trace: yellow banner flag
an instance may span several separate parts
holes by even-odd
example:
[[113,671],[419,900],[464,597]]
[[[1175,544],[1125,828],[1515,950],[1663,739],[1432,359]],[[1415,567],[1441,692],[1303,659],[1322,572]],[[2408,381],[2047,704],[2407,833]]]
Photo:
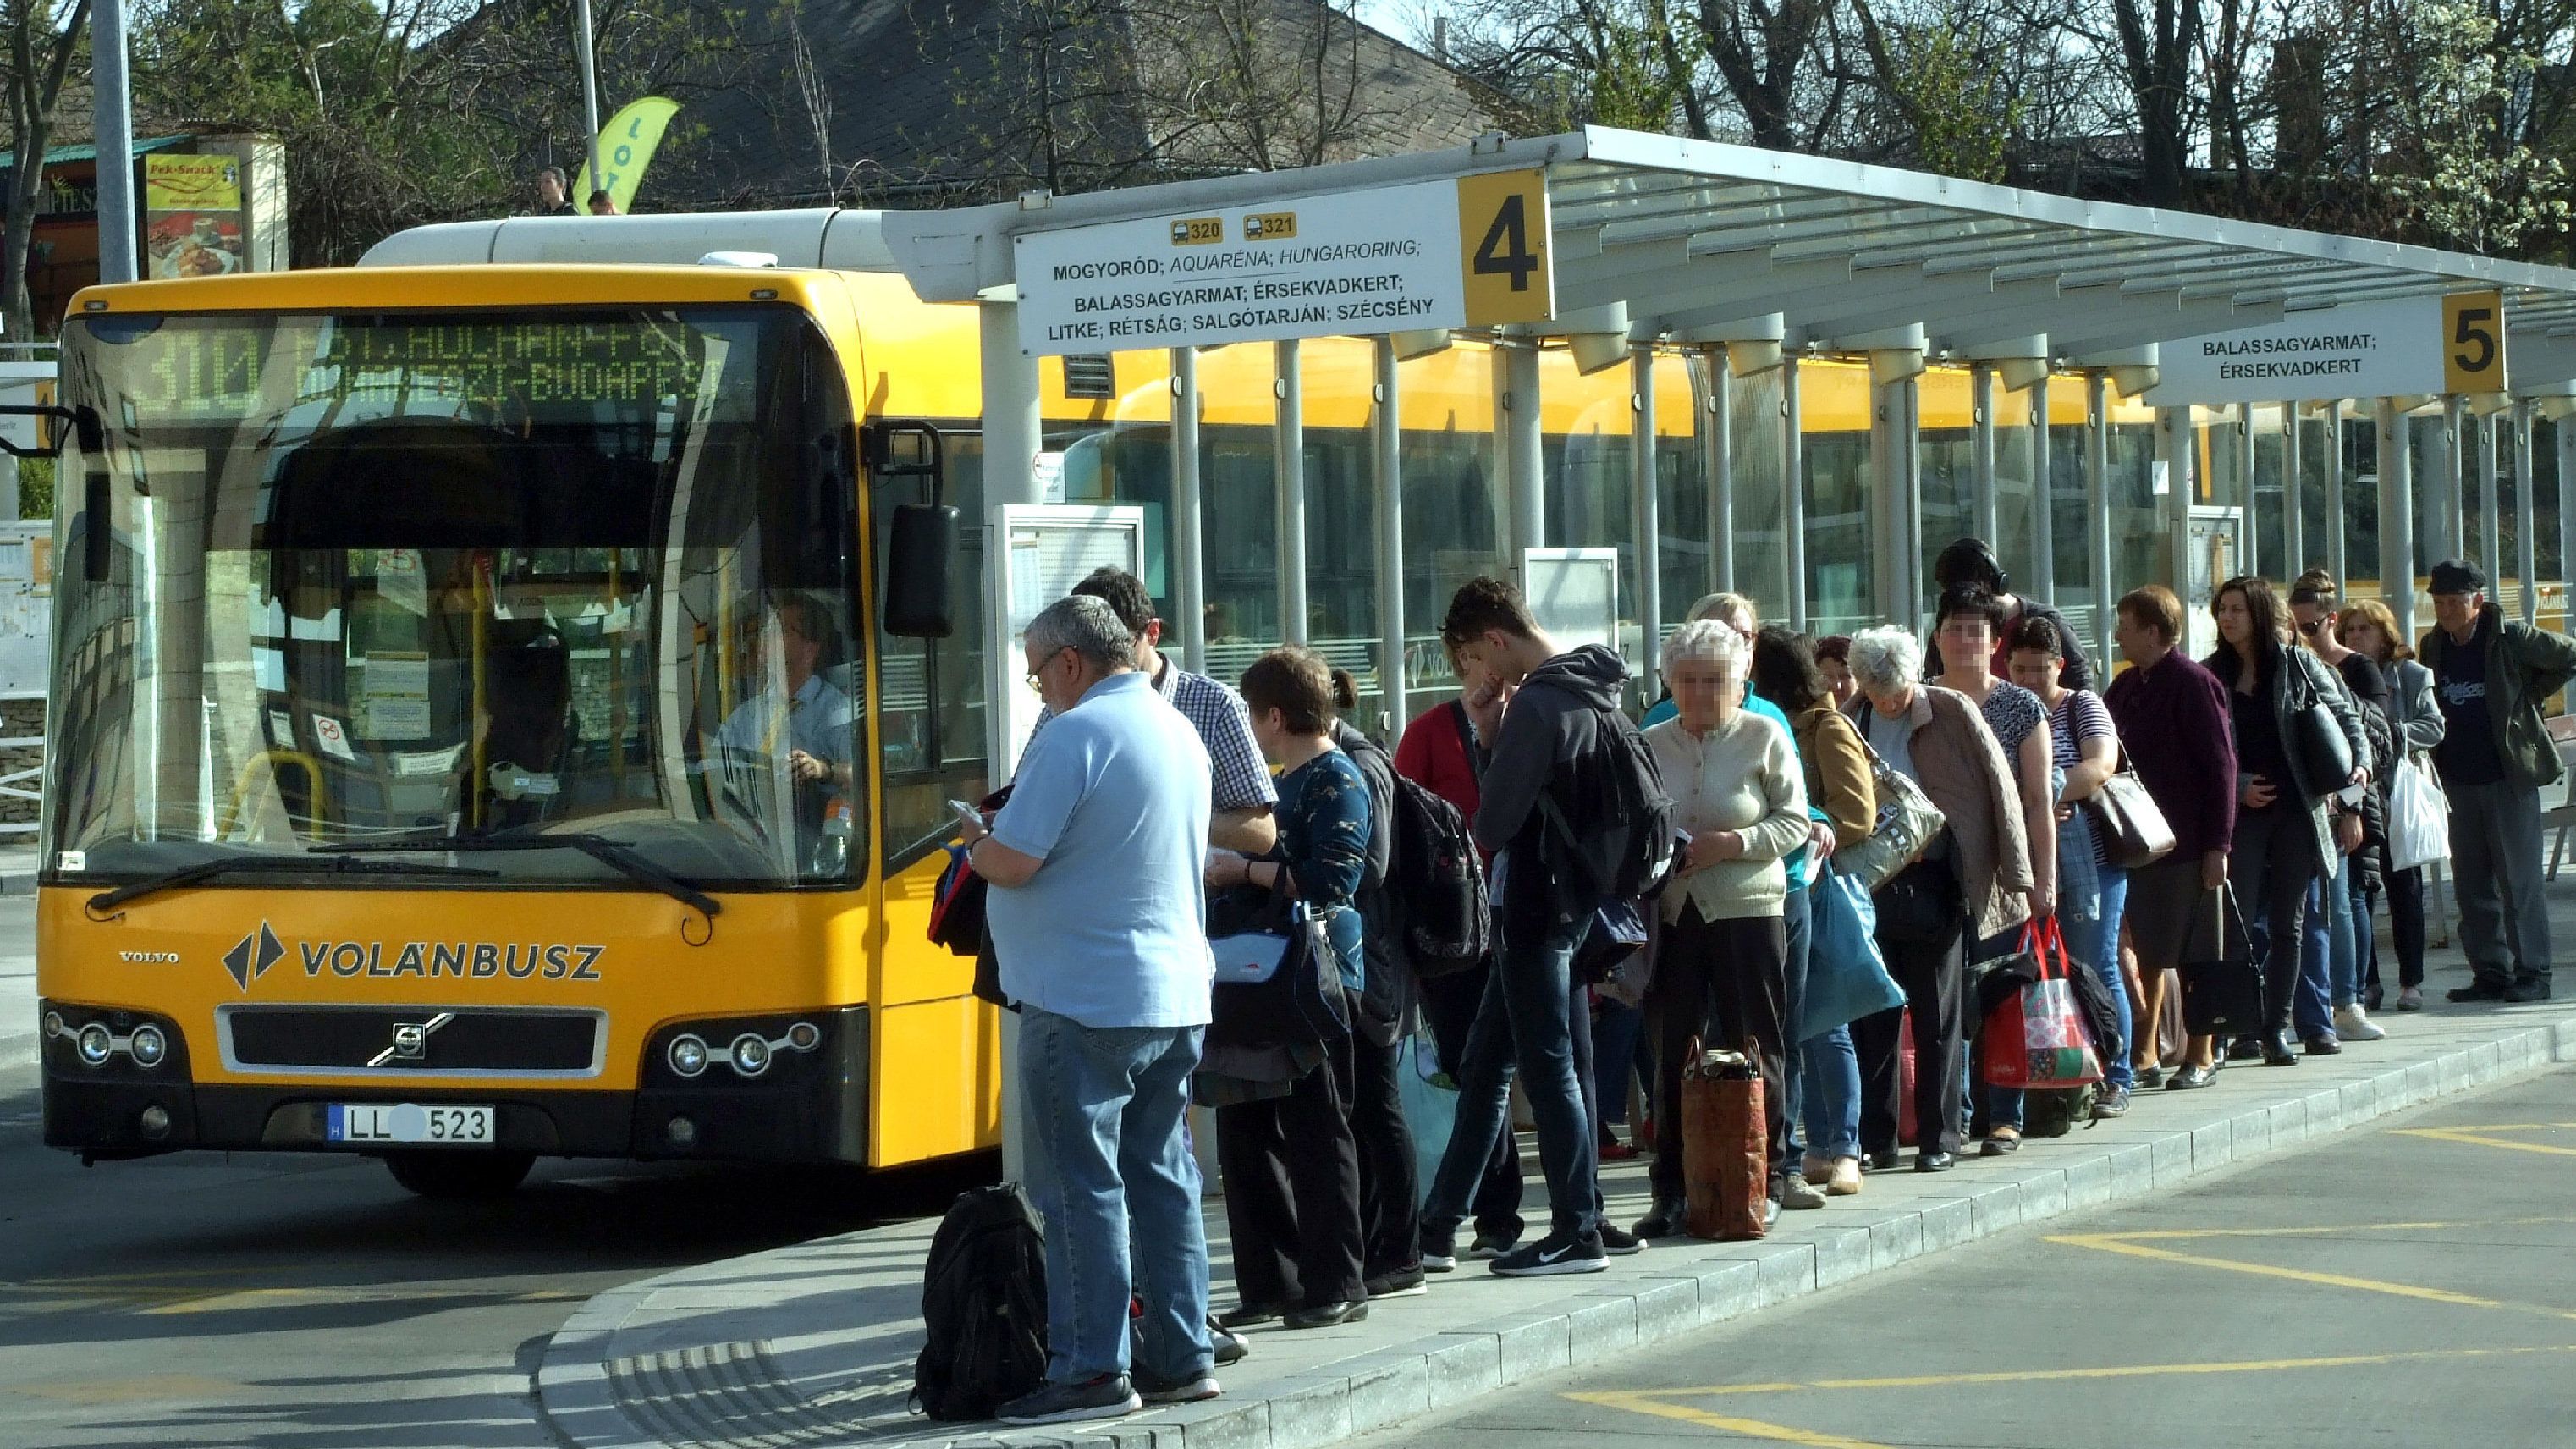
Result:
[[587,162],[581,169],[569,198],[577,209],[587,214],[589,197],[594,189],[606,189],[620,214],[631,212],[635,193],[647,167],[679,107],[677,102],[661,97],[645,97],[626,105],[606,125],[599,136],[599,161],[604,177],[594,184]]

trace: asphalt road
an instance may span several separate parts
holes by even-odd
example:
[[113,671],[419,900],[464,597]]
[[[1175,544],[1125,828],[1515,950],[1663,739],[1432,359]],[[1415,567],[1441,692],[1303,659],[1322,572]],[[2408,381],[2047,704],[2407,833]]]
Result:
[[1497,1395],[1438,1425],[1412,1425],[1378,1440],[1417,1449],[1522,1449],[1587,1444],[1682,1449],[1768,1442],[1860,1449],[1913,1445],[1965,1449],[2130,1449],[2152,1445],[2341,1449],[2376,1446],[2562,1449],[2576,1442],[2576,1148],[2576,1071],[2563,1070],[2480,1095],[2450,1100],[2153,1202],[2059,1219],[1625,1359]]
[[529,1401],[529,1378],[545,1340],[589,1294],[669,1268],[941,1209],[957,1187],[956,1176],[867,1185],[845,1176],[545,1162],[521,1193],[495,1204],[433,1204],[410,1197],[372,1160],[315,1156],[190,1154],[89,1168],[42,1146],[32,1068],[0,1070],[0,1448],[262,1446],[272,1449],[454,1449],[553,1445]]

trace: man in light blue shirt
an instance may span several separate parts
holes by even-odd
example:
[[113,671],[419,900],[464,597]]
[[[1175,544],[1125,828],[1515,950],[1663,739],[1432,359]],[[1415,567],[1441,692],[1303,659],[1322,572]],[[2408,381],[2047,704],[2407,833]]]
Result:
[[[1004,993],[1021,1011],[1017,1059],[1030,1193],[1046,1223],[1050,1350],[1046,1384],[1000,1409],[1004,1423],[1039,1424],[1117,1417],[1150,1402],[1190,1402],[1217,1394],[1206,1312],[1208,1263],[1199,1208],[1200,1176],[1182,1127],[1210,1008],[1211,958],[1204,934],[1203,868],[1211,816],[1210,758],[1194,727],[1136,670],[1134,637],[1106,601],[1074,595],[1047,607],[1026,630],[1027,674],[1056,716],[1022,759],[1010,798],[987,830],[967,826],[968,862],[991,885],[986,915]],[[1131,1354],[1129,1300],[1136,1289],[1144,1299]]]
[[719,728],[718,743],[727,750],[770,758],[785,750],[789,776],[799,784],[825,783],[834,792],[848,791],[852,781],[852,706],[848,695],[823,679],[818,669],[832,635],[827,614],[813,598],[790,593],[779,598],[764,629],[752,671],[753,677],[766,680],[772,648],[778,661],[780,690],[765,689],[736,706]]

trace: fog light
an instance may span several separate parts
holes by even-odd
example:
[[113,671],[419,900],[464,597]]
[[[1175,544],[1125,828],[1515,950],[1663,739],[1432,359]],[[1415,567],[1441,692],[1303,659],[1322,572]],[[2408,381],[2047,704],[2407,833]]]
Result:
[[44,1034],[48,1039],[66,1035],[66,1027],[60,1012],[50,1011],[44,1015],[42,1026]]
[[702,1073],[708,1064],[708,1050],[704,1041],[693,1035],[681,1035],[670,1043],[667,1054],[669,1065],[676,1074],[685,1078],[693,1078]]
[[800,1021],[793,1024],[786,1034],[785,1040],[790,1047],[800,1052],[812,1051],[820,1042],[820,1029],[810,1023]]
[[103,1065],[111,1058],[114,1043],[112,1035],[104,1024],[93,1022],[80,1029],[76,1038],[76,1049],[81,1061],[94,1067]]
[[139,1124],[144,1136],[157,1139],[167,1135],[172,1122],[166,1108],[157,1104],[145,1107],[139,1115]]
[[735,1039],[731,1049],[731,1059],[734,1070],[742,1076],[755,1077],[765,1072],[771,1061],[771,1047],[767,1040],[755,1034],[747,1033]]
[[167,1042],[163,1032],[155,1026],[147,1024],[136,1028],[129,1038],[128,1049],[134,1061],[143,1068],[157,1067],[166,1055]]
[[666,1140],[674,1147],[685,1149],[693,1146],[697,1137],[697,1130],[693,1121],[685,1116],[673,1116],[666,1125]]

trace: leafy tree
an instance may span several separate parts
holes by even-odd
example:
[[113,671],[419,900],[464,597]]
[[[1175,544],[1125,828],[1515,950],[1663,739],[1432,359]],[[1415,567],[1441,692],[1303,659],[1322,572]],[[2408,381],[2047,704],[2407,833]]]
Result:
[[33,310],[26,282],[30,244],[45,155],[53,132],[56,107],[77,52],[81,53],[90,9],[87,0],[0,0],[0,23],[6,24],[8,49],[7,116],[16,159],[0,221],[0,307],[9,337],[23,341],[35,337]]

